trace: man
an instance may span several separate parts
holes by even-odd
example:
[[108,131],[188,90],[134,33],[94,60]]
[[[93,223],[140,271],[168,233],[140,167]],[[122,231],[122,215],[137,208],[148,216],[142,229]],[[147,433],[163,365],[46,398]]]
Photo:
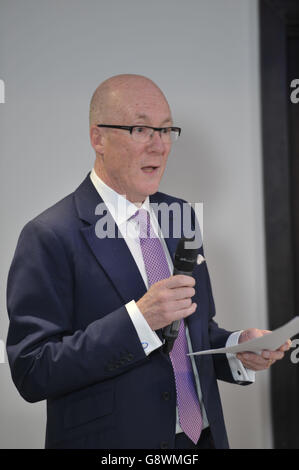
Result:
[[[173,140],[179,136],[181,129],[174,127],[169,106],[161,90],[149,79],[135,75],[120,75],[108,79],[98,87],[92,98],[90,108],[90,137],[96,156],[94,168],[76,191],[28,223],[21,233],[8,278],[8,309],[10,320],[7,349],[13,379],[21,395],[30,402],[47,399],[46,448],[205,448],[209,447],[224,448],[228,445],[216,379],[247,383],[253,380],[253,371],[266,368],[277,359],[281,359],[289,343],[284,345],[277,351],[265,351],[262,356],[249,354],[227,359],[225,355],[189,358],[188,351],[224,346],[228,342],[241,342],[266,332],[254,329],[233,333],[220,329],[213,319],[215,311],[206,262],[196,266],[192,277],[184,275],[171,276],[174,253],[179,239],[172,234],[165,236],[159,232],[159,217],[153,209],[154,204],[183,206],[183,201],[158,192],[158,187],[164,171]],[[179,334],[169,355],[164,348],[164,328],[176,320],[181,320]],[[117,235],[105,237],[101,234],[112,220],[117,226]],[[193,213],[193,228],[197,224]]]

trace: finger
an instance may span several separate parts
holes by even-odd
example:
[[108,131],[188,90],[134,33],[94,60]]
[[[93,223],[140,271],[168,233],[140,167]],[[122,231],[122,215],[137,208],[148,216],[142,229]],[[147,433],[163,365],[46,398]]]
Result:
[[244,353],[239,353],[237,354],[237,358],[243,362],[244,364],[244,362],[248,363],[253,364],[264,366],[266,363],[268,359],[265,359],[260,355],[254,353],[246,352]]
[[279,349],[280,351],[284,351],[284,352],[289,350],[291,348],[292,342],[290,339],[286,341],[287,342],[283,344]]
[[160,282],[165,282],[166,287],[170,288],[170,289],[174,288],[183,287],[194,287],[196,283],[194,277],[185,275],[174,275]]
[[256,365],[255,363],[245,361],[241,361],[243,365],[245,368],[250,370],[257,371],[265,370],[265,367],[260,365]]
[[175,311],[175,315],[177,316],[177,319],[180,319],[185,318],[189,316],[194,313],[197,307],[197,305],[196,303],[192,303],[190,307],[183,309],[180,310],[176,312]]
[[240,360],[244,366],[245,368],[256,371],[265,369],[266,367],[262,364],[258,364],[254,361],[244,359],[240,358]]
[[256,371],[261,371],[267,369],[277,361],[270,359],[264,364],[257,364],[254,362],[246,361],[242,361],[242,364],[248,369]]
[[241,360],[243,364],[244,363],[249,364],[252,366],[260,368],[266,368],[269,360],[271,358],[265,358],[262,356],[258,354],[247,352],[243,353],[237,354],[237,358]]
[[237,354],[237,358],[241,360],[242,364],[247,368],[255,371],[259,371],[264,370],[270,367],[275,361],[275,359],[265,359],[261,356],[253,353],[244,353],[242,354]]
[[267,369],[271,365],[278,360],[282,359],[284,353],[280,351],[271,351],[265,350],[267,351],[263,351],[261,355],[253,353],[248,352],[242,353],[237,354],[237,358],[240,359],[244,366],[251,369],[256,370],[262,370]]
[[274,360],[279,360],[283,358],[284,356],[284,352],[280,350],[273,351],[267,350],[264,351],[263,350],[261,355],[264,359],[269,360],[269,359]]
[[176,300],[183,299],[191,299],[195,294],[195,289],[192,287],[178,287],[180,288],[172,289],[173,298]]
[[182,310],[190,308],[192,304],[192,302],[191,298],[186,298],[178,300],[177,299],[174,303],[173,301],[173,311],[175,312],[179,312]]

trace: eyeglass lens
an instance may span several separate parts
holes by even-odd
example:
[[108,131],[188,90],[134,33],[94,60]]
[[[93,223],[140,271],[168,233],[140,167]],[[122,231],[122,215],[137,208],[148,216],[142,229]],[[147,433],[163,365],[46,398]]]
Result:
[[[145,142],[151,139],[152,138],[155,131],[154,129],[147,127],[137,126],[132,128],[132,136],[135,141],[141,142]],[[178,131],[170,128],[163,128],[162,130],[158,131],[160,134],[162,141],[166,143],[169,143],[174,141],[177,140],[179,133]]]

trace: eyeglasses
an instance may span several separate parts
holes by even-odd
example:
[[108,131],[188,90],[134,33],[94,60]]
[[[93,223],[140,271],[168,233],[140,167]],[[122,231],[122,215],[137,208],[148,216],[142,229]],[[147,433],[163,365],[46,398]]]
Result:
[[145,143],[150,141],[153,136],[155,131],[159,132],[160,137],[164,143],[171,143],[177,140],[181,133],[181,128],[177,127],[167,127],[159,128],[148,126],[125,126],[115,125],[97,124],[98,127],[110,128],[121,129],[129,131],[134,141],[141,143]]

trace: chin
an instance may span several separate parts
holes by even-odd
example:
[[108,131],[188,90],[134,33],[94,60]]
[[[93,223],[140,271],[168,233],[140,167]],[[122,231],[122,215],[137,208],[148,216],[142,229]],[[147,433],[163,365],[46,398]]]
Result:
[[143,192],[145,192],[146,189],[146,196],[144,197],[150,196],[156,193],[159,189],[159,185],[155,184],[157,185],[151,185],[146,188],[143,188]]
[[146,198],[147,196],[151,196],[157,192],[159,188],[159,184],[156,182],[157,183],[146,184],[146,183],[141,186],[142,187],[137,188],[133,196],[134,202],[143,202]]

